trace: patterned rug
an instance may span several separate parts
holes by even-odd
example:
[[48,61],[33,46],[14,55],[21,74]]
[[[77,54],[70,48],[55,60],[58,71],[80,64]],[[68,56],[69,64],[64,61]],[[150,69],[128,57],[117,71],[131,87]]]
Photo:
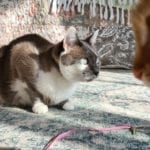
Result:
[[[22,150],[42,150],[44,146],[52,137],[61,132],[73,128],[89,127],[92,128],[111,127],[115,125],[120,125],[124,124],[133,125],[150,125],[150,90],[146,87],[139,81],[135,79],[130,71],[122,70],[102,70],[98,79],[90,83],[82,83],[72,98],[76,106],[76,111],[65,111],[59,110],[55,108],[50,108],[48,113],[45,115],[37,115],[32,113],[28,111],[17,108],[0,107],[0,147],[12,147],[19,148]],[[53,150],[146,150],[150,149],[150,131],[144,130],[140,132],[137,131],[133,136],[127,129],[122,131],[114,131],[110,133],[96,133],[92,132],[80,131],[70,137],[58,142],[54,146]]]

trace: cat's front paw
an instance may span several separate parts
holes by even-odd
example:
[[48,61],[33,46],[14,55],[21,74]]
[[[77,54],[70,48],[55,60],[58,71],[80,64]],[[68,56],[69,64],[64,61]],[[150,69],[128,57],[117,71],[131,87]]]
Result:
[[74,108],[75,108],[73,103],[69,101],[67,102],[63,105],[63,109],[66,110],[74,110]]
[[36,100],[32,108],[32,111],[37,114],[44,114],[48,112],[48,106],[43,103],[39,100]]

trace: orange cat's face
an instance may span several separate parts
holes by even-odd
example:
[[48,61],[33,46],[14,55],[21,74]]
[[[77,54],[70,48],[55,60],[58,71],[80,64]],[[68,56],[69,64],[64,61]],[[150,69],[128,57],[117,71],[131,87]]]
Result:
[[146,85],[150,86],[150,0],[139,0],[139,2],[134,6],[132,11],[131,12],[131,16],[133,28],[134,34],[135,36],[136,48],[134,62],[133,70],[135,77],[143,81]]

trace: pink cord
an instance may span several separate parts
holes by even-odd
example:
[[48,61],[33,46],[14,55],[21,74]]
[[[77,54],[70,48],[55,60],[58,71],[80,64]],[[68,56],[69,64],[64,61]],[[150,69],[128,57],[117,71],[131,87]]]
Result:
[[54,143],[55,142],[60,140],[71,135],[74,131],[75,133],[75,131],[76,130],[72,129],[65,132],[61,133],[58,134],[48,141],[49,142],[45,145],[44,150],[51,150],[52,147]]
[[[44,150],[52,150],[53,144],[56,142],[69,136],[76,132],[78,129],[71,129],[69,130],[58,134],[48,141],[49,142],[45,145]],[[133,127],[129,125],[122,125],[120,126],[116,126],[108,128],[93,129],[92,128],[90,129],[91,128],[87,129],[82,129],[85,130],[90,131],[101,132],[101,133],[114,131],[125,130],[130,129]]]
[[131,129],[131,126],[127,125],[123,125],[121,126],[116,126],[108,128],[94,129],[89,129],[89,131],[103,132],[108,132],[113,131],[122,130]]

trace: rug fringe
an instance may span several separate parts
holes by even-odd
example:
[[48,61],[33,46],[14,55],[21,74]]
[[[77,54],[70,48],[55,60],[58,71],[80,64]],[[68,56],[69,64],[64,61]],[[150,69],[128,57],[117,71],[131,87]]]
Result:
[[[67,14],[81,13],[83,16],[85,13],[85,6],[88,5],[89,7],[89,18],[96,17],[97,15],[97,6],[99,9],[99,18],[102,20],[107,20],[114,21],[118,24],[123,24],[123,25],[127,22],[128,25],[130,25],[130,9],[132,6],[137,0],[49,0],[50,8],[50,13],[60,15],[63,13],[63,14]],[[75,13],[75,8],[77,8],[76,12]],[[125,19],[126,17],[127,19],[127,20]]]

